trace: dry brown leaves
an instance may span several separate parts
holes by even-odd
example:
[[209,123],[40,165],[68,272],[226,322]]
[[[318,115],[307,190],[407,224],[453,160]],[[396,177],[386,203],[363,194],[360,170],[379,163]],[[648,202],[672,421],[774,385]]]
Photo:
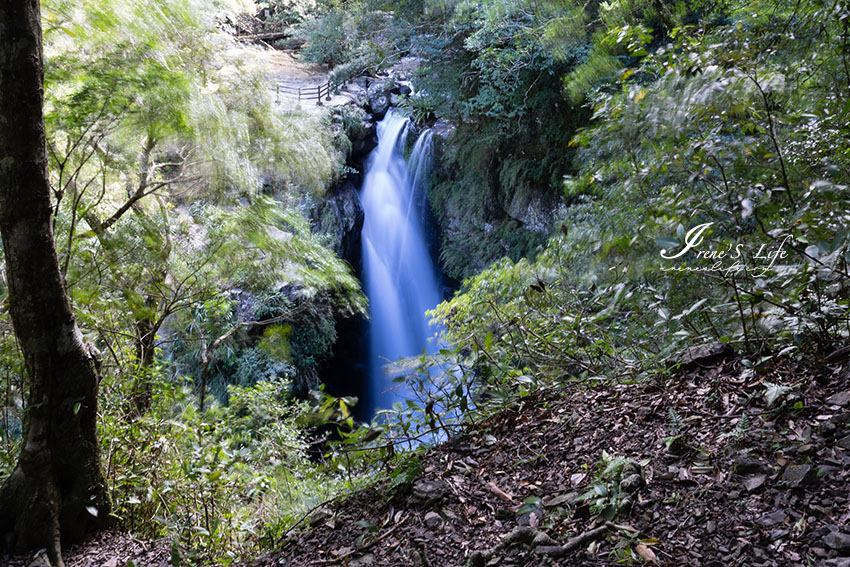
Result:
[[[333,523],[292,535],[278,551],[256,562],[257,567],[344,564],[334,560],[345,549],[345,565],[462,567],[476,551],[501,549],[486,565],[609,565],[622,559],[639,564],[718,566],[743,565],[800,566],[820,563],[840,565],[850,549],[833,549],[850,530],[847,483],[850,460],[847,435],[850,431],[850,387],[846,368],[817,361],[802,363],[788,361],[760,370],[755,378],[749,377],[735,360],[648,384],[566,387],[562,392],[533,396],[492,419],[486,428],[436,448],[427,455],[422,480],[445,482],[450,488],[446,496],[425,510],[402,498],[388,504],[379,488],[367,491],[333,509]],[[591,488],[603,453],[649,463],[642,470],[644,481],[629,509],[621,511],[615,521],[620,529],[601,531],[601,536],[561,559],[534,552],[533,544],[499,545],[518,525],[530,526],[562,544],[595,528],[600,521],[581,496]],[[779,402],[766,406],[764,382],[794,386]],[[360,519],[383,528],[374,534],[355,523]],[[392,518],[402,509],[408,521],[395,529]],[[540,498],[539,506],[519,514],[522,504]],[[394,532],[375,545],[368,542],[390,529]]]

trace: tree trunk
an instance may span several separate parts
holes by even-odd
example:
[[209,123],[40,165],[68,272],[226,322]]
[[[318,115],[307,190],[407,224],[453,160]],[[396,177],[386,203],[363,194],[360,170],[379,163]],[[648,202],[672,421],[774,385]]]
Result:
[[96,410],[99,375],[99,355],[85,343],[71,310],[58,264],[53,237],[43,115],[43,73],[39,0],[8,0],[0,4],[0,230],[5,258],[11,318],[24,356],[30,386],[22,449],[17,466],[0,491],[0,535],[16,551],[45,546],[54,565],[62,566],[60,539],[72,541],[81,537],[89,528],[103,523],[111,512],[100,464],[96,428]]
[[[137,319],[134,324],[135,330],[135,344],[137,367],[136,380],[130,395],[130,402],[133,413],[136,417],[140,417],[148,413],[152,405],[153,397],[152,371],[155,360],[156,336],[159,329],[159,323],[146,316]],[[145,304],[147,308],[154,308],[154,303],[151,298],[147,296]]]

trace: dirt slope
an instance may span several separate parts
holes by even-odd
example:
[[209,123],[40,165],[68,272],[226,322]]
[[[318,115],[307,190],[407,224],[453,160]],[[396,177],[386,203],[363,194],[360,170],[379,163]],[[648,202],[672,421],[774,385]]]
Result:
[[[336,565],[419,566],[445,567],[469,565],[604,565],[628,562],[704,566],[753,565],[799,565],[850,566],[850,512],[847,487],[850,441],[850,387],[845,366],[787,361],[751,377],[736,359],[719,366],[704,368],[650,384],[587,387],[575,385],[564,391],[528,398],[470,433],[426,455],[420,475],[392,499],[383,488],[370,490],[347,502],[327,508],[313,518],[313,529],[292,533],[279,550],[255,562],[256,567]],[[767,393],[778,394],[769,409]]]

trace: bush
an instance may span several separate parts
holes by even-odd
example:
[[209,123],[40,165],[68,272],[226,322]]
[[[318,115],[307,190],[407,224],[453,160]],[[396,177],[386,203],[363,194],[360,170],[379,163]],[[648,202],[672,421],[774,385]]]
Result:
[[[823,37],[799,44],[779,42],[775,51],[764,51],[753,35],[769,45],[781,29],[800,34],[826,24],[827,14],[814,7],[810,20],[797,20],[792,11],[754,28],[748,11],[698,30],[683,29],[672,35],[671,45],[644,56],[638,68],[620,74],[618,89],[608,83],[594,92],[594,122],[575,136],[577,175],[566,180],[565,191],[569,200],[562,219],[562,234],[553,237],[534,261],[501,261],[465,282],[461,293],[435,310],[450,345],[470,345],[463,367],[487,383],[528,375],[551,384],[571,377],[635,379],[666,367],[671,356],[687,345],[712,341],[731,343],[757,366],[760,361],[813,344],[828,350],[848,337],[850,235],[845,228],[843,208],[835,209],[848,185],[848,143],[837,133],[846,131],[846,107],[833,96],[835,70],[843,69],[842,54]],[[791,76],[816,52],[824,65],[805,83],[792,82]],[[686,249],[689,231],[702,226],[702,243],[671,261],[659,254]],[[725,258],[700,255],[725,252]],[[841,84],[847,86],[850,76],[842,75]]]
[[305,19],[298,28],[298,35],[304,39],[306,43],[301,52],[302,58],[306,61],[320,64],[332,67],[349,59],[350,47],[348,40],[349,32],[346,25],[345,14],[341,11],[333,10],[323,15]]
[[169,537],[188,553],[188,563],[230,563],[245,554],[275,543],[280,532],[317,501],[345,485],[308,460],[305,423],[310,423],[311,407],[290,397],[291,384],[277,378],[248,387],[228,386],[229,406],[217,405],[202,414],[195,410],[197,402],[187,382],[160,381],[150,412],[139,419],[129,419],[118,404],[123,398],[107,383],[101,432],[108,481],[114,505],[114,514],[119,526],[145,538]]

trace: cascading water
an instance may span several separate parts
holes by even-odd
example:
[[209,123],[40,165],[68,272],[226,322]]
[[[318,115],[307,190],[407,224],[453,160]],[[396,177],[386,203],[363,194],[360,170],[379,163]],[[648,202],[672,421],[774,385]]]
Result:
[[370,304],[370,324],[368,372],[369,380],[369,411],[390,407],[404,395],[393,389],[393,373],[386,365],[401,358],[416,355],[429,347],[429,338],[437,331],[429,325],[425,312],[434,307],[442,300],[438,274],[430,254],[425,235],[425,201],[423,181],[431,160],[431,132],[427,130],[417,139],[408,164],[403,155],[409,120],[390,111],[378,125],[378,145],[369,158],[361,195],[365,217],[362,232],[363,260],[363,281]]

